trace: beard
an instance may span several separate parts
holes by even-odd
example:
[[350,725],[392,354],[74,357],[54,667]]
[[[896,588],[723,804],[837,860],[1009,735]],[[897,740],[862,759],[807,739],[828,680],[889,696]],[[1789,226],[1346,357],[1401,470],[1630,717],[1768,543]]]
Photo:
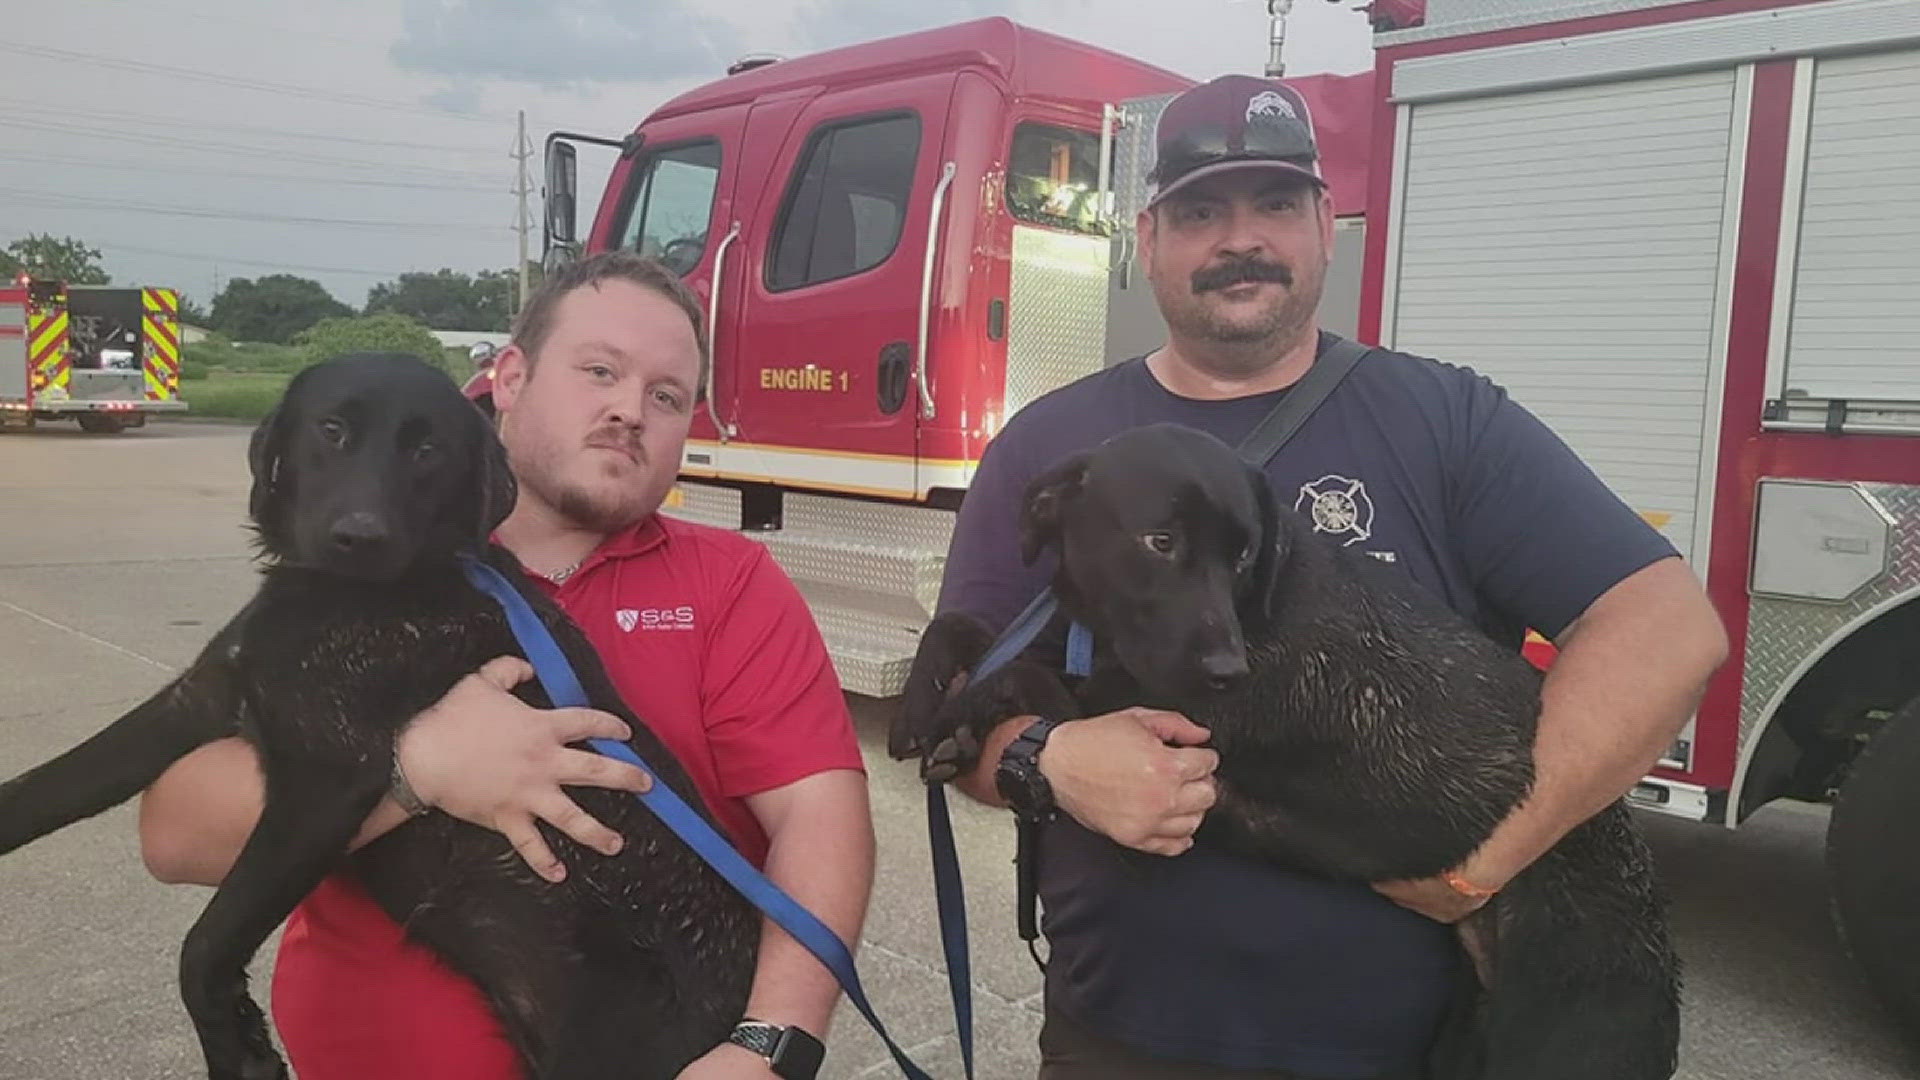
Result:
[[[1228,348],[1227,353],[1245,352],[1246,371],[1222,372],[1242,376],[1270,364],[1274,353],[1293,343],[1306,331],[1316,313],[1324,286],[1325,267],[1317,264],[1298,276],[1285,264],[1255,259],[1235,259],[1204,266],[1185,281],[1149,271],[1165,323],[1178,337]],[[1281,285],[1282,292],[1255,311],[1247,310],[1250,305],[1211,303],[1209,294],[1254,281]],[[1270,345],[1271,349],[1253,351],[1244,347]]]
[[[521,486],[570,524],[605,535],[631,526],[656,509],[664,490],[657,496],[650,490],[655,486],[643,450],[636,447],[641,473],[607,471],[596,478],[591,474],[603,467],[599,462],[571,457],[563,447],[550,443],[543,443],[515,460],[515,472]],[[567,475],[567,465],[586,477]]]

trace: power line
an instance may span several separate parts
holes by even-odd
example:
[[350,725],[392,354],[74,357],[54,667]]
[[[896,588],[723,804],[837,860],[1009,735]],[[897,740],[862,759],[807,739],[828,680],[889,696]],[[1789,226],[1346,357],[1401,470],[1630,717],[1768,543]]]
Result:
[[389,100],[295,85],[256,80],[192,69],[156,64],[103,54],[54,48],[47,46],[0,42],[0,51],[94,67],[106,67],[146,74],[153,74],[229,87],[322,101],[475,122],[503,123],[505,118],[490,114],[472,114]]
[[387,277],[396,278],[407,273],[432,273],[418,269],[376,269],[312,265],[286,262],[278,260],[259,260],[166,249],[150,248],[132,245],[114,243],[103,246],[107,252],[120,251],[189,260],[201,260],[218,264],[232,264],[282,270],[296,270],[315,273],[334,273],[373,277]]
[[[327,185],[340,185],[473,193],[499,194],[502,189],[486,186],[335,177],[315,174],[302,175],[258,173],[216,169],[198,169],[141,161],[137,167],[140,174],[158,172],[175,174]],[[125,159],[107,160],[35,155],[0,155],[0,164],[37,165],[41,164],[75,168],[97,168],[126,174],[130,171]]]
[[0,127],[13,127],[56,134],[83,136],[171,149],[184,148],[232,155],[255,159],[264,158],[288,162],[395,171],[462,179],[488,179],[487,174],[354,159],[338,158],[270,147],[252,147],[165,135],[119,131],[9,116],[0,116]]
[[[108,122],[134,125],[135,130],[152,126],[176,127],[205,132],[229,132],[400,149],[419,152],[472,154],[477,155],[493,153],[483,147],[420,143],[415,141],[375,139],[341,134],[295,130],[269,125],[213,123],[197,119],[184,119],[131,114],[123,111],[78,108],[62,102],[55,115],[59,117],[76,117]],[[0,106],[8,107],[12,115],[25,115],[42,122],[48,118],[37,115],[47,108],[44,101],[0,97]]]
[[33,205],[62,209],[87,209],[149,213],[159,215],[289,224],[376,229],[390,231],[456,232],[477,235],[504,230],[500,225],[404,221],[380,221],[263,213],[195,207],[187,207],[72,195],[63,193],[0,187],[0,196],[6,196],[15,205]]

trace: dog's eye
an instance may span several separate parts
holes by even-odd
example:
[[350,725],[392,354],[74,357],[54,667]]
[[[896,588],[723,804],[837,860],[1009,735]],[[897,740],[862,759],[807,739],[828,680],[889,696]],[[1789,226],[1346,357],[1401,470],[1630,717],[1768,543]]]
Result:
[[345,425],[337,419],[329,417],[320,420],[317,426],[322,436],[332,445],[339,446],[343,444],[345,435]]
[[422,461],[430,459],[437,451],[437,446],[431,440],[419,442],[413,450],[413,456],[416,461]]
[[1168,532],[1153,532],[1142,535],[1141,539],[1144,545],[1152,552],[1162,555],[1169,555],[1173,553],[1175,546],[1175,540],[1172,534]]

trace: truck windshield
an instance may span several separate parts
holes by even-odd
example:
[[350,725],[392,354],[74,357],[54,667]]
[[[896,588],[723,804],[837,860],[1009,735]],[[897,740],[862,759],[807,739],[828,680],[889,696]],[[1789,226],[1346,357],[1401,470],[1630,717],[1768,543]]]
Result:
[[628,219],[622,230],[621,246],[658,260],[682,276],[698,265],[703,256],[721,159],[721,146],[715,141],[702,141],[662,149],[645,158],[636,171]]
[[1098,216],[1098,171],[1099,139],[1097,134],[1037,123],[1021,123],[1013,133],[1007,180],[1007,205],[1017,220],[1086,233],[1103,233]]

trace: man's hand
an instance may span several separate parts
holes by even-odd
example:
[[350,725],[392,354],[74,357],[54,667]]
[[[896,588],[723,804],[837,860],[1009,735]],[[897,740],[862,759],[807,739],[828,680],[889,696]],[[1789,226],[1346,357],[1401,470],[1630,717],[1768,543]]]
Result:
[[440,701],[412,721],[399,738],[396,750],[404,776],[421,801],[461,819],[503,833],[532,869],[551,881],[562,881],[566,871],[534,824],[537,817],[582,844],[612,856],[621,849],[621,836],[587,814],[561,790],[562,783],[643,792],[653,783],[644,770],[593,752],[571,749],[566,744],[596,737],[626,739],[631,733],[621,719],[596,710],[568,708],[544,711],[527,706],[509,691],[535,674],[531,665],[517,657],[499,657],[457,683]]
[[1148,853],[1173,856],[1187,851],[1206,811],[1213,806],[1218,794],[1213,775],[1219,761],[1218,752],[1198,746],[1210,737],[1206,729],[1175,713],[1135,708],[1058,725],[1037,758],[1059,807],[1084,826],[1121,844]]
[[737,1045],[729,1042],[721,1044],[689,1065],[678,1074],[676,1080],[778,1080],[764,1057]]

